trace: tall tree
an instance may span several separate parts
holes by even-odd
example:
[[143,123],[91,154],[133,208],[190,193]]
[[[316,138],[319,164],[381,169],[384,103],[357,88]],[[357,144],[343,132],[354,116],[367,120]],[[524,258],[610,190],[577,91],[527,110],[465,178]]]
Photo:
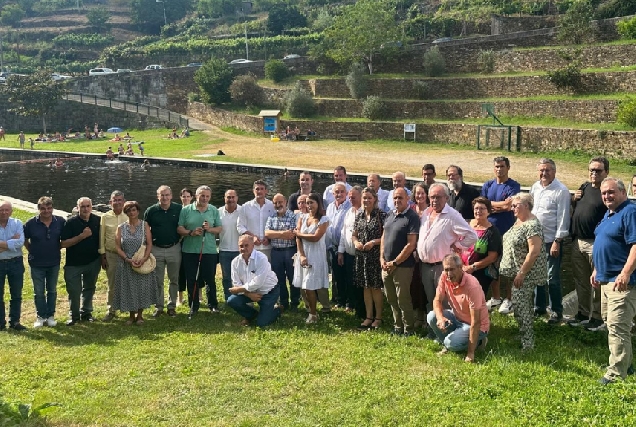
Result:
[[166,20],[169,23],[176,21],[184,17],[191,9],[192,0],[161,0],[131,0],[131,21],[145,28],[146,31],[159,34],[162,26],[164,25],[164,7]]
[[278,35],[286,29],[307,27],[307,19],[299,10],[296,6],[285,4],[277,4],[272,6],[269,11],[267,23],[267,30]]
[[402,38],[401,33],[396,21],[395,3],[391,0],[358,0],[355,5],[346,7],[342,14],[337,17],[333,25],[326,30],[324,39],[327,44],[326,54],[338,63],[345,65],[355,62],[364,62],[368,67],[370,74],[373,74],[373,61],[375,53],[385,44],[393,43]]
[[223,60],[219,58],[212,58],[203,64],[196,72],[194,76],[195,81],[199,87],[202,98],[205,102],[219,105],[223,103],[231,101],[231,96],[229,90],[233,80],[233,72],[229,65]]

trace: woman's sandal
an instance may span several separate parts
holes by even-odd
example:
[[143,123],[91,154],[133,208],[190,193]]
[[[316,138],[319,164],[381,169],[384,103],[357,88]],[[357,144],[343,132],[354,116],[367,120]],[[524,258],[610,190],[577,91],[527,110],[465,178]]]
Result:
[[[375,330],[380,329],[380,328],[382,325],[382,318],[375,318],[373,323],[372,323],[370,328]],[[376,325],[376,322],[380,322],[378,323]]]
[[[373,321],[375,319],[371,318],[366,318],[364,322],[356,328],[360,331],[365,331],[370,329]],[[364,323],[368,320],[372,321],[371,322],[367,324]]]

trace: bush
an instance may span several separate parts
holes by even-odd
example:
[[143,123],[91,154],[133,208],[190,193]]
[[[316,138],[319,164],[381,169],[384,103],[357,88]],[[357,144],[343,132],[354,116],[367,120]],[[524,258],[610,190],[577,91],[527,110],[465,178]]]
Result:
[[233,74],[232,70],[224,60],[217,58],[213,58],[204,63],[195,73],[194,79],[199,87],[202,98],[204,102],[219,105],[225,102],[231,101],[231,97],[229,92],[229,88],[233,80]]
[[269,60],[265,65],[265,77],[271,80],[276,83],[280,82],[285,79],[289,75],[289,71],[283,60]]
[[431,77],[441,76],[445,73],[446,67],[445,60],[438,47],[436,46],[427,51],[423,56],[424,64],[424,74]]
[[573,62],[564,67],[558,69],[554,71],[547,71],[548,80],[559,89],[568,89],[568,88],[576,90],[581,87],[581,66],[579,61],[573,61]]
[[297,82],[295,86],[286,96],[284,100],[284,106],[288,116],[301,118],[310,117],[314,115],[316,111],[316,107],[312,96],[305,90],[300,82]]
[[416,98],[422,100],[426,99],[430,97],[430,87],[428,82],[419,80],[413,83],[413,91],[415,95]]
[[636,16],[634,18],[627,20],[620,21],[616,24],[618,32],[623,39],[636,39]]
[[237,104],[249,107],[252,106],[259,106],[265,103],[265,94],[263,88],[258,85],[256,77],[251,74],[247,75],[243,75],[236,77],[230,86],[229,90],[233,101]]
[[495,54],[493,50],[481,50],[478,56],[478,62],[482,73],[486,74],[490,74],[494,72],[495,66]]
[[201,98],[200,93],[196,92],[189,92],[187,95],[188,101],[191,102],[201,102]]
[[618,111],[617,116],[617,121],[622,124],[632,127],[636,127],[636,98],[629,97],[619,103]]
[[575,0],[570,6],[565,14],[563,14],[559,20],[559,25],[557,37],[559,41],[575,44],[580,44],[592,40],[591,22],[593,18],[593,8],[589,0]]
[[367,99],[363,101],[362,113],[363,117],[367,118],[371,120],[377,120],[385,118],[387,113],[387,109],[385,104],[380,97],[372,95],[367,97]]
[[368,75],[366,72],[365,67],[361,64],[355,64],[351,66],[351,71],[346,75],[345,82],[349,90],[351,97],[355,99],[361,99],[365,97],[368,91]]

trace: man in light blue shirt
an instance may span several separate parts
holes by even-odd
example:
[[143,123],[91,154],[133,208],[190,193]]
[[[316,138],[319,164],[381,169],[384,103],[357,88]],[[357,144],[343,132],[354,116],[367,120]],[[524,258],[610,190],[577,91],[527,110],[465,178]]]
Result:
[[0,204],[0,330],[6,329],[6,315],[4,299],[4,292],[5,278],[8,279],[10,294],[9,327],[17,331],[25,330],[26,329],[20,322],[22,296],[24,268],[22,248],[24,244],[24,233],[22,221],[12,218],[12,206],[10,202],[5,201]]

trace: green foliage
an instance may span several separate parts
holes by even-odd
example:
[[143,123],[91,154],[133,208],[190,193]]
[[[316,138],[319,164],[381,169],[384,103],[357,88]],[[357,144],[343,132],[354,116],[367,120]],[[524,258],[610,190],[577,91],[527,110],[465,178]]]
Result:
[[553,71],[549,71],[546,73],[549,81],[559,89],[569,89],[576,90],[580,89],[582,83],[581,64],[579,59],[574,60],[564,67],[559,68]]
[[8,4],[3,7],[0,13],[0,22],[4,25],[11,26],[15,26],[24,18],[26,14],[24,10],[19,5],[15,4]]
[[610,0],[606,1],[599,5],[595,12],[595,19],[604,19],[616,17],[627,16],[631,15],[636,14],[636,3],[632,0]]
[[617,22],[617,29],[619,33],[623,39],[636,39],[636,17],[632,17],[634,18]]
[[430,86],[428,82],[420,80],[418,80],[413,83],[413,90],[415,95],[417,99],[424,100],[430,97]]
[[315,103],[310,93],[305,90],[300,82],[297,82],[294,88],[286,94],[284,101],[284,109],[290,117],[305,118],[315,115],[316,111]]
[[283,30],[294,28],[301,28],[307,26],[307,19],[299,10],[297,6],[281,3],[275,5],[270,8],[267,21],[267,30],[275,34],[282,34]]
[[593,9],[590,0],[575,0],[574,2],[564,15],[562,15],[559,21],[559,27],[557,37],[559,41],[572,44],[581,44],[592,39],[591,22],[593,18]]
[[617,122],[631,127],[636,128],[636,98],[630,97],[629,98],[620,102],[618,107],[617,118]]
[[33,7],[37,0],[19,0],[16,2],[25,12],[27,17],[28,16],[32,16],[33,14]]
[[362,116],[370,120],[378,120],[386,118],[387,110],[386,106],[383,100],[379,97],[374,95],[370,95],[363,101],[362,112]]
[[106,24],[107,24],[110,18],[110,12],[104,7],[99,7],[91,9],[87,12],[86,16],[90,25],[99,30],[106,28]]
[[[56,11],[64,8],[76,6],[76,0],[40,0],[33,3],[32,10],[39,13],[46,13]],[[80,0],[80,6],[84,2]]]
[[112,35],[105,35],[105,36],[93,33],[89,34],[63,33],[53,38],[53,43],[58,46],[63,47],[100,47],[105,46],[113,42],[114,38]]
[[131,0],[131,19],[133,23],[139,24],[144,31],[150,32],[156,34],[160,34],[160,29],[164,24],[164,7],[167,22],[170,23],[184,18],[188,12],[192,9],[192,0],[166,0],[162,3],[155,0]]
[[423,54],[423,68],[424,74],[430,77],[435,77],[440,76],[444,74],[446,70],[446,63],[444,58],[438,47],[434,46]]
[[237,10],[241,10],[241,0],[199,0],[196,7],[199,15],[203,15],[214,18],[235,16]]
[[276,83],[280,82],[290,75],[290,71],[282,60],[268,60],[265,65],[265,77],[271,80]]
[[265,99],[265,94],[263,88],[259,86],[256,77],[253,75],[249,74],[247,75],[243,75],[236,77],[230,86],[229,90],[233,101],[236,104],[248,107],[264,105]]
[[495,66],[495,52],[492,50],[480,50],[478,57],[478,62],[482,73],[486,74],[490,74],[494,72]]
[[367,95],[369,83],[369,75],[365,71],[364,66],[358,63],[352,65],[351,70],[344,80],[349,90],[351,97],[355,99],[362,99]]
[[329,12],[326,8],[322,8],[318,13],[315,19],[311,22],[311,28],[315,31],[319,31],[317,32],[323,31],[329,27],[334,23],[334,18]]
[[199,87],[203,102],[219,105],[223,103],[231,101],[231,97],[229,90],[231,84],[233,80],[233,73],[231,68],[223,59],[213,58],[206,62],[195,72],[194,79]]

